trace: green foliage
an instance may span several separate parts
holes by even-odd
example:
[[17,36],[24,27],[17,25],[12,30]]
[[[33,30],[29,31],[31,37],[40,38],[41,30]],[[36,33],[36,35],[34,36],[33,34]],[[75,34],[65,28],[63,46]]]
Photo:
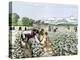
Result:
[[33,24],[33,23],[32,19],[26,18],[28,17],[23,17],[22,20],[22,25],[25,26],[32,26]]
[[37,20],[36,23],[36,24],[40,24],[41,22],[41,20]]
[[18,23],[19,15],[15,13],[13,13],[12,16],[12,25],[15,25],[13,26],[18,25]]
[[18,26],[22,26],[22,20],[19,20],[18,22]]
[[18,25],[18,19],[20,18],[18,14],[16,13],[9,13],[9,22],[10,26],[13,25],[14,26]]
[[44,24],[44,21],[42,21],[42,24]]

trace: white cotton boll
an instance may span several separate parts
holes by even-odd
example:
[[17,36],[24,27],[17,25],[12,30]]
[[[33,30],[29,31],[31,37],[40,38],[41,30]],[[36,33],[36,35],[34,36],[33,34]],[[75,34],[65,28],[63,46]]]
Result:
[[52,51],[48,52],[51,54],[52,54]]
[[45,47],[44,49],[45,53],[47,50]]
[[14,49],[12,49],[12,52],[14,52]]
[[36,45],[32,45],[32,48],[36,47],[34,46]]
[[25,45],[25,43],[23,41],[21,42],[24,47]]
[[[66,50],[66,51],[68,51],[69,47],[67,47],[68,44],[70,46],[70,48],[73,52],[72,53],[74,53],[77,49],[74,48],[71,48],[71,46],[76,46],[76,48],[77,48],[77,37],[76,37],[76,33],[75,32],[65,31],[64,30],[63,31],[56,32],[55,34],[53,35],[53,37],[51,36],[51,39],[50,39],[53,43],[54,46],[53,47],[55,51],[57,51],[59,49],[61,50],[62,49]],[[65,55],[68,55],[68,53],[65,53]],[[60,48],[60,47],[62,47]],[[50,36],[49,36],[50,37]],[[52,39],[53,38],[53,39]],[[56,52],[57,53],[57,52]]]
[[51,48],[48,48],[48,50],[51,50]]

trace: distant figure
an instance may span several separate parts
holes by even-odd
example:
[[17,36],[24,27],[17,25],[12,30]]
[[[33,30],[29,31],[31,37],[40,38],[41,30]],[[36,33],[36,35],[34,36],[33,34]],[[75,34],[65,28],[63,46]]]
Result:
[[43,38],[41,42],[41,43],[43,46],[44,48],[47,44],[48,37],[48,33],[46,31],[43,36]]
[[58,28],[56,28],[55,27],[54,32],[56,32]]
[[48,31],[51,31],[51,26],[49,26]]
[[41,29],[40,34],[39,32],[39,37],[40,43],[43,39],[44,33],[44,29]]
[[10,25],[9,30],[15,30],[15,27],[11,27]]
[[20,28],[19,26],[19,30],[22,30],[21,26]]
[[75,32],[77,32],[77,27],[74,27]]
[[25,32],[27,30],[26,26],[25,28]]
[[15,27],[13,27],[12,30],[15,30]]

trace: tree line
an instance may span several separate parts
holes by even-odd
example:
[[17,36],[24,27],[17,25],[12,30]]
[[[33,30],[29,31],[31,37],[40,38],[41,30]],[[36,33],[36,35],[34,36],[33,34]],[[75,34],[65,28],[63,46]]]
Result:
[[27,17],[22,17],[21,21],[20,19],[19,21],[20,17],[17,13],[9,13],[9,26],[32,26],[34,24],[44,24],[44,21],[39,20],[35,20]]

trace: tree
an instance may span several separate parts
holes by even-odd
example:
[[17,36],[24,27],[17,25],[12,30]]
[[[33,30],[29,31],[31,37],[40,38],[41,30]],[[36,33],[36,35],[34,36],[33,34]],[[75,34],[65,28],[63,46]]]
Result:
[[18,14],[16,13],[9,13],[9,23],[10,27],[11,25],[15,26],[18,25],[18,19],[20,18]]
[[32,23],[32,19],[30,19],[27,17],[23,17],[22,20],[22,25],[25,26],[32,26],[33,22]]
[[37,24],[40,24],[41,22],[41,20],[36,21]]
[[44,24],[44,21],[40,22],[43,24]]
[[35,22],[36,21],[32,19],[28,19],[31,21],[30,23],[31,27]]
[[18,14],[17,13],[13,13],[12,16],[12,25],[18,25],[18,19],[20,18]]

